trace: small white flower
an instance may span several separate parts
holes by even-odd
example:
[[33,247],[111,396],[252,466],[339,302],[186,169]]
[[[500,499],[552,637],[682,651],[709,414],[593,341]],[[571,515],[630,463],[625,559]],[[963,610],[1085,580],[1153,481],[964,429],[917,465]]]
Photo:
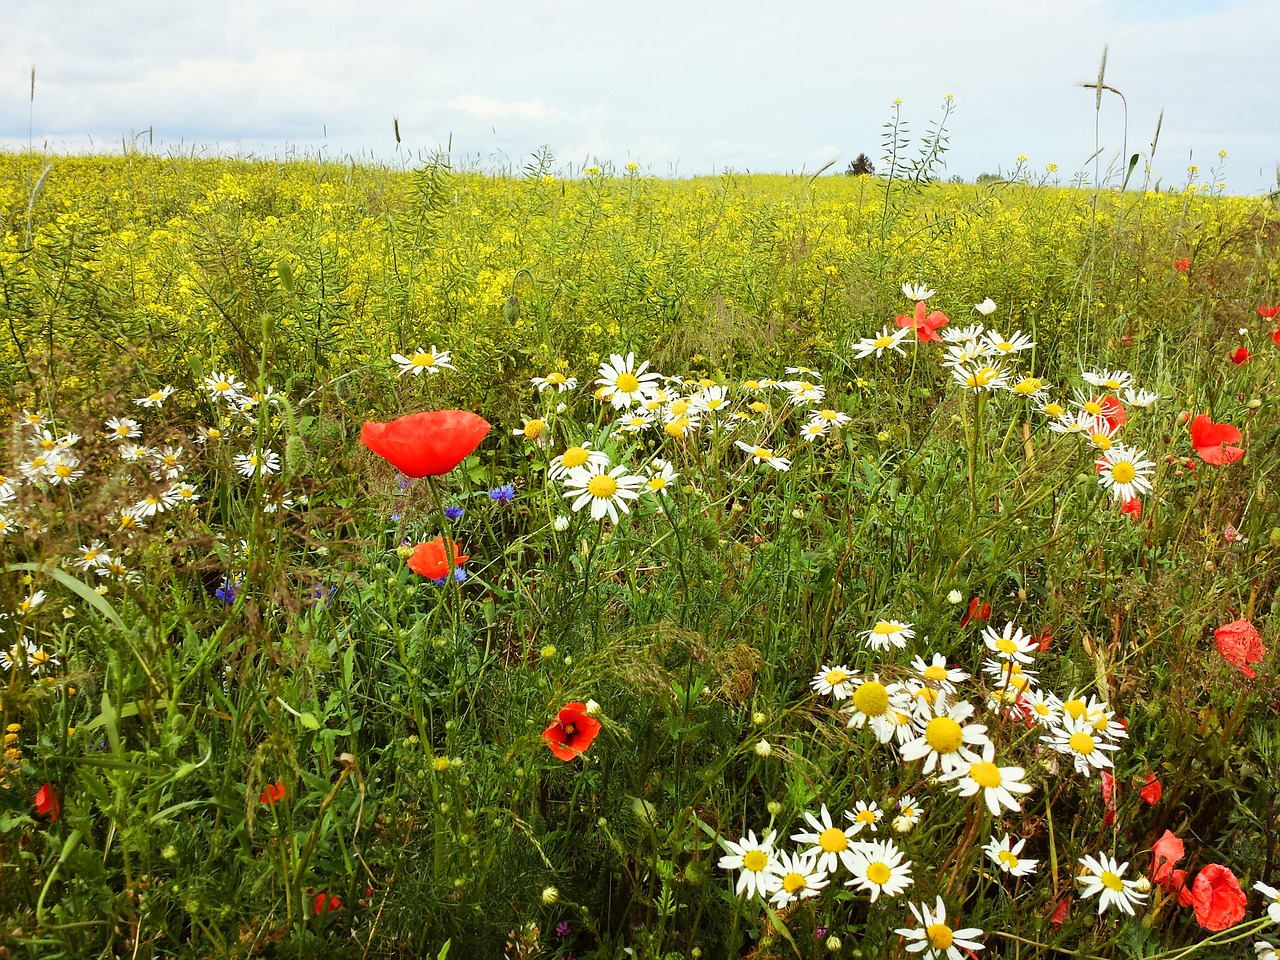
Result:
[[986,297],[982,302],[975,305],[973,308],[983,316],[988,316],[996,310],[997,305],[990,297]]
[[434,344],[427,350],[418,347],[408,355],[392,354],[391,358],[399,367],[398,376],[409,374],[417,376],[425,372],[432,374],[440,373],[442,369],[457,369],[451,364],[451,351],[439,351]]
[[1118,864],[1115,859],[1101,853],[1097,859],[1090,856],[1080,857],[1079,862],[1084,869],[1076,880],[1081,886],[1081,898],[1087,898],[1100,894],[1098,913],[1102,914],[1108,906],[1113,906],[1130,915],[1134,915],[1134,906],[1145,902],[1147,895],[1137,890],[1137,881],[1122,879],[1128,863]]
[[166,385],[141,398],[136,398],[132,401],[138,405],[144,407],[159,408],[163,407],[164,402],[174,391],[174,387]]
[[953,605],[960,604],[964,599],[964,595],[958,589],[954,589],[949,592],[947,598],[948,602]]
[[568,530],[571,522],[569,517],[564,515],[557,515],[554,519],[552,524],[553,528],[556,532],[563,532]]
[[936,291],[922,284],[904,283],[901,288],[903,295],[909,299],[915,301],[921,301],[926,300],[935,295]]
[[268,476],[278,471],[281,463],[279,455],[270,449],[260,452],[256,451],[234,457],[233,461],[237,472],[246,477],[252,478],[256,475]]

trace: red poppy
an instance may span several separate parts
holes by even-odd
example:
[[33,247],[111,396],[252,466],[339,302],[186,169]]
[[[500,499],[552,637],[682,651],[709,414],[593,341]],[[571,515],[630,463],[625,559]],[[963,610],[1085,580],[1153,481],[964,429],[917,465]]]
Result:
[[1238,923],[1245,915],[1247,896],[1242,890],[1237,879],[1230,869],[1220,864],[1209,864],[1203,868],[1196,877],[1192,886],[1192,898],[1197,920],[1202,926],[1211,931],[1221,931]]
[[1280,345],[1280,328],[1276,328],[1278,329],[1274,331],[1268,336],[1278,345]]
[[1169,889],[1169,884],[1173,876],[1175,866],[1185,855],[1185,847],[1182,841],[1167,828],[1153,847],[1153,858],[1151,870],[1151,876],[1154,881]]
[[1244,449],[1232,445],[1240,442],[1242,438],[1240,431],[1230,424],[1215,424],[1209,415],[1202,414],[1195,417],[1190,426],[1192,444],[1195,451],[1206,463],[1220,466],[1236,461],[1244,455]]
[[1262,317],[1266,319],[1274,319],[1280,312],[1280,305],[1270,306],[1266,306],[1260,305],[1257,309],[1257,313]]
[[1174,261],[1175,269],[1180,272],[1188,272],[1191,267],[1191,261],[1187,258],[1180,258]]
[[1117,807],[1115,795],[1116,783],[1114,776],[1104,770],[1101,774],[1101,792],[1104,804],[1104,825],[1108,827],[1114,825],[1117,813]]
[[[433,540],[418,544],[408,560],[408,565],[412,571],[432,580],[437,580],[447,577],[450,568],[443,536],[437,536]],[[454,566],[460,566],[468,560],[469,556],[458,553],[456,543],[450,542],[448,551],[454,554]]]
[[1040,634],[1031,636],[1030,640],[1036,644],[1038,652],[1042,653],[1046,652],[1050,649],[1052,642],[1052,628],[1046,627]]
[[1146,778],[1145,785],[1140,789],[1139,794],[1142,800],[1149,805],[1154,805],[1161,799],[1162,793],[1162,784],[1155,774],[1148,774]]
[[50,821],[56,821],[61,811],[61,805],[60,800],[50,783],[45,782],[34,797],[34,804],[38,814],[49,816]]
[[941,337],[935,331],[949,322],[948,317],[940,311],[934,311],[926,315],[927,307],[925,301],[917,301],[914,316],[897,315],[897,327],[913,327],[916,331],[918,341],[941,341]]
[[1248,619],[1239,619],[1216,629],[1215,638],[1218,651],[1226,660],[1251,679],[1256,677],[1256,673],[1248,665],[1262,659],[1266,654],[1259,632]]
[[476,414],[459,410],[444,410],[423,412],[399,418],[389,423],[365,422],[360,441],[373,452],[384,458],[408,477],[438,476],[449,472],[471,453],[488,433],[491,425]]
[[571,761],[587,750],[601,729],[600,721],[588,715],[586,706],[578,701],[567,704],[558,712],[556,720],[545,729],[542,736],[555,756],[564,761]]
[[341,898],[336,895],[328,895],[322,892],[317,894],[313,901],[313,911],[316,916],[320,916],[324,914],[342,909],[343,904]]
[[961,628],[965,627],[972,621],[984,621],[989,618],[991,610],[991,605],[975,596],[970,602],[967,612],[962,618],[960,625]]
[[1123,501],[1120,509],[1122,513],[1129,515],[1134,522],[1140,520],[1142,513],[1142,504],[1140,498],[1134,497]]
[[1242,346],[1231,354],[1231,361],[1237,365],[1241,365],[1253,356],[1247,348]]
[[274,783],[269,783],[262,792],[260,796],[260,802],[267,805],[273,805],[285,796],[285,787],[282,780],[278,780]]
[[1064,897],[1057,905],[1050,918],[1050,923],[1056,927],[1061,927],[1068,917],[1071,901],[1070,897]]

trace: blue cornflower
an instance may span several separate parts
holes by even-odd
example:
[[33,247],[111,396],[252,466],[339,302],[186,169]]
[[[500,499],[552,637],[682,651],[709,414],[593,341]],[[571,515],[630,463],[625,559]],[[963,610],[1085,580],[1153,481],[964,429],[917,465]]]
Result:
[[516,492],[514,484],[504,484],[489,490],[488,494],[491,500],[502,503],[510,502],[514,500]]
[[[459,567],[454,570],[453,577],[459,583],[465,582],[467,578],[467,574],[464,568]],[[444,586],[447,582],[447,577],[444,577],[432,580],[438,586]]]
[[215,590],[215,594],[216,598],[229,605],[234,602],[238,588],[242,582],[242,578],[238,578],[234,580],[226,578],[221,586]]
[[444,512],[447,519],[451,521],[455,521],[463,516],[464,512],[463,508],[455,505],[450,505],[445,507]]

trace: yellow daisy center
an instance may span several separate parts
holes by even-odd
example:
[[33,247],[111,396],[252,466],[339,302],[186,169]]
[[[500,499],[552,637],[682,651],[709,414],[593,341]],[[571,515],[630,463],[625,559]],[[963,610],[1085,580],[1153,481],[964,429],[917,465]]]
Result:
[[1109,389],[1116,390],[1121,387],[1121,382],[1114,378],[1111,378],[1104,381],[1103,385]]
[[1005,850],[1000,850],[997,855],[999,861],[1009,869],[1017,868],[1018,863],[1018,857],[1010,852]]
[[[214,389],[219,392],[225,392],[231,390],[231,385],[226,379],[218,382],[214,385]],[[149,399],[156,400],[160,395],[157,393],[153,393]]]
[[535,440],[540,436],[547,426],[546,422],[540,419],[535,419],[527,422],[523,429],[525,437],[530,440]]
[[666,479],[661,476],[654,476],[647,481],[647,486],[650,490],[657,491],[661,491],[666,487],[667,483]]
[[1094,752],[1096,748],[1096,741],[1090,734],[1083,732],[1076,732],[1069,737],[1068,744],[1071,750],[1082,755],[1088,755]]
[[582,447],[578,446],[571,446],[566,450],[562,456],[562,463],[567,468],[575,468],[587,463],[589,456],[588,451]]
[[1112,476],[1116,483],[1121,484],[1129,484],[1136,478],[1136,471],[1134,467],[1131,463],[1122,461],[1113,465],[1111,472]]
[[899,633],[902,628],[898,625],[887,621],[878,621],[872,629],[872,633],[883,636],[890,636]]
[[858,812],[855,818],[855,822],[864,824],[873,825],[877,822],[876,810],[863,810]]
[[1101,404],[1100,404],[1095,401],[1091,400],[1086,402],[1082,405],[1084,410],[1090,414],[1096,416],[1102,415],[1103,411]]
[[842,669],[836,668],[827,671],[824,677],[825,682],[831,686],[835,686],[844,682],[848,679],[848,673]]
[[947,670],[945,666],[931,665],[925,668],[923,675],[926,679],[939,682],[947,679]]
[[618,489],[617,481],[607,474],[600,474],[591,478],[587,485],[587,491],[595,497],[605,499],[612,497]]
[[417,367],[429,368],[436,364],[436,358],[433,354],[420,352],[415,354],[411,359],[412,364]]
[[945,950],[951,947],[954,939],[952,930],[946,924],[938,923],[928,925],[925,930],[931,945],[935,950]]
[[963,742],[963,736],[961,727],[957,722],[949,717],[936,717],[929,722],[925,731],[925,739],[929,746],[939,753],[952,753],[959,749]]
[[752,391],[760,390],[760,383],[755,380],[748,380],[743,383],[743,388]]
[[1060,419],[1066,411],[1060,404],[1054,403],[1049,403],[1044,406],[1043,411],[1047,416],[1056,419]]
[[853,703],[856,709],[867,716],[879,716],[885,713],[889,705],[889,699],[887,689],[877,681],[867,681],[860,685],[853,697]]
[[791,872],[784,876],[782,884],[784,890],[788,893],[793,894],[807,888],[807,881],[803,874]]
[[764,870],[768,863],[768,856],[764,851],[758,850],[751,850],[743,855],[743,869],[753,872],[759,872]]
[[1104,886],[1114,891],[1121,891],[1123,888],[1123,881],[1116,873],[1109,871],[1104,871],[1099,878]]
[[554,372],[547,375],[546,382],[557,385],[566,383],[567,379],[564,375],[557,372]]
[[639,379],[633,374],[624,372],[618,375],[615,381],[616,389],[623,393],[632,393],[637,391],[640,385]]
[[671,413],[676,416],[680,416],[688,412],[691,403],[685,399],[679,399],[671,403],[669,408]]
[[822,851],[829,853],[836,853],[844,851],[848,845],[848,838],[842,829],[833,826],[824,830],[819,836],[818,841]]
[[1112,441],[1106,434],[1100,433],[1093,433],[1091,437],[1091,441],[1096,448],[1104,451],[1109,450],[1112,445]]
[[1010,638],[1000,638],[995,645],[997,650],[1002,653],[1008,654],[1012,654],[1016,652],[1018,648],[1017,644]]
[[55,473],[61,478],[68,478],[72,473],[72,469],[65,464],[58,464],[55,468]]
[[1007,341],[1001,341],[1001,342],[994,344],[995,349],[1006,353],[1011,351],[1014,349],[1014,345]]
[[1000,770],[994,763],[986,762],[978,762],[971,765],[968,775],[981,787],[987,789],[999,787],[1002,781]]
[[760,401],[755,401],[748,406],[754,412],[759,413],[763,413],[767,412],[769,408],[766,402]]
[[882,349],[888,347],[894,342],[895,338],[890,335],[884,335],[877,338],[873,343],[873,347],[877,349]]
[[753,457],[761,459],[768,459],[772,457],[773,453],[769,448],[757,447],[753,452]]
[[824,409],[820,411],[818,415],[821,419],[829,421],[835,421],[839,416],[838,412],[830,409]]
[[892,874],[890,868],[882,862],[877,861],[868,865],[866,869],[866,876],[869,881],[878,886],[885,884],[890,878]]
[[1086,713],[1086,705],[1082,700],[1076,699],[1072,699],[1063,703],[1062,708],[1065,713],[1074,719],[1079,719]]

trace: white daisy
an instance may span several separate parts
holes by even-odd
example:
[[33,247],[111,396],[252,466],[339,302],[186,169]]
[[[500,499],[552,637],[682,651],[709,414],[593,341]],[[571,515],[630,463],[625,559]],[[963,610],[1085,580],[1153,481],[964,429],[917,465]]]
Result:
[[983,638],[987,648],[999,658],[1024,663],[1032,663],[1034,659],[1033,653],[1038,650],[1037,643],[1028,636],[1019,628],[1015,628],[1012,622],[1007,622],[1002,632],[997,633],[990,625],[984,627]]
[[122,440],[139,438],[142,434],[139,422],[128,417],[114,417],[107,420],[105,425],[108,439],[113,442]]
[[898,329],[890,328],[886,324],[875,337],[863,337],[854,346],[854,359],[863,359],[873,354],[877,357],[881,356],[885,350],[891,350],[903,356],[907,355],[901,345],[911,332],[911,328],[907,327]]
[[639,433],[653,426],[655,413],[644,409],[635,409],[622,416],[615,424],[621,431],[629,433]]
[[863,679],[853,691],[850,701],[841,711],[848,714],[847,727],[860,729],[866,726],[872,730],[881,743],[888,743],[894,736],[898,726],[894,718],[896,714],[909,712],[909,696],[898,684],[881,684],[878,674],[869,679]]
[[859,842],[853,853],[849,867],[853,877],[844,884],[870,893],[871,902],[875,902],[881,893],[891,897],[900,896],[914,881],[911,875],[912,864],[904,858],[902,851],[890,840]]
[[279,455],[270,449],[260,452],[256,451],[246,454],[234,456],[233,461],[236,471],[247,478],[257,475],[267,476],[278,471],[281,463]]
[[1076,771],[1089,777],[1094,769],[1108,768],[1114,766],[1106,752],[1118,749],[1116,745],[1108,742],[1099,735],[1088,719],[1064,716],[1061,725],[1040,740],[1059,752],[1072,757]]
[[1010,392],[1027,398],[1035,402],[1042,401],[1047,395],[1052,385],[1034,376],[1026,376],[1009,387]]
[[1265,899],[1268,916],[1275,923],[1280,924],[1280,890],[1258,881],[1254,884],[1254,890],[1262,895]]
[[1100,371],[1082,371],[1082,379],[1094,386],[1110,391],[1118,391],[1131,386],[1132,382],[1132,374],[1121,370],[1110,370],[1104,369]]
[[245,384],[237,380],[232,374],[214,371],[202,381],[202,385],[208,392],[211,399],[224,401],[231,405],[235,405]]
[[934,295],[937,291],[922,284],[902,283],[901,290],[904,296],[911,300],[916,301],[927,300]]
[[924,759],[923,774],[930,774],[937,766],[942,774],[947,774],[963,766],[980,760],[980,755],[972,750],[974,746],[985,747],[990,743],[985,725],[965,723],[976,711],[968,701],[961,701],[948,706],[940,698],[934,709],[934,715],[923,724],[923,732],[900,748],[900,754],[905,761]]
[[894,831],[901,833],[906,833],[919,823],[922,816],[922,808],[919,802],[912,795],[908,794],[901,797],[897,802],[898,813],[892,824]]
[[829,873],[835,872],[841,860],[848,865],[853,854],[853,838],[859,830],[852,826],[845,828],[835,826],[827,806],[823,804],[820,811],[821,819],[806,811],[805,818],[812,827],[811,831],[802,831],[792,835],[790,839],[798,843],[812,845],[803,853],[817,858],[817,867]]
[[778,878],[776,888],[773,892],[771,899],[775,906],[780,908],[803,899],[816,896],[829,883],[827,871],[818,866],[816,858],[808,854],[784,852],[779,854],[769,868]]
[[553,480],[560,480],[573,470],[587,467],[591,463],[606,468],[610,466],[609,456],[602,451],[592,450],[590,441],[581,444],[569,446],[565,451],[553,458],[548,468],[548,477]]
[[930,685],[948,693],[954,693],[956,689],[956,684],[964,682],[969,679],[969,675],[957,668],[947,668],[945,657],[940,653],[933,653],[930,663],[926,663],[922,657],[918,655],[913,659],[911,666],[917,673],[920,678]]
[[441,351],[433,344],[428,351],[418,347],[408,355],[392,354],[391,358],[399,367],[398,376],[409,374],[417,376],[425,372],[432,374],[440,373],[442,369],[456,369],[451,362],[451,352],[447,350]]
[[997,305],[990,297],[986,297],[983,301],[974,306],[975,311],[979,312],[982,316],[988,316],[997,309]]
[[992,351],[996,354],[1008,355],[1029,350],[1037,344],[1020,331],[1016,331],[1007,338],[994,330],[987,330],[985,336],[987,343]]
[[865,828],[875,834],[878,830],[878,825],[883,818],[883,812],[875,801],[858,800],[852,810],[846,811],[845,816],[852,823],[851,829],[855,835]]
[[736,446],[750,455],[754,464],[765,463],[774,469],[780,471],[789,471],[791,462],[788,458],[777,456],[772,449],[761,446],[756,446],[740,441],[735,441]]
[[870,629],[857,634],[872,650],[883,650],[891,647],[904,648],[907,641],[913,638],[915,634],[912,624],[894,620],[880,620]]
[[171,386],[166,385],[141,398],[136,398],[132,401],[137,405],[144,407],[157,408],[161,408],[168,397],[173,393],[175,388]]
[[990,859],[1005,873],[1017,877],[1027,876],[1035,871],[1038,863],[1035,859],[1023,859],[1018,856],[1026,843],[1026,839],[1019,839],[1015,845],[1007,832],[999,842],[993,835],[983,849]]
[[825,395],[825,387],[820,384],[815,384],[807,380],[787,381],[783,385],[788,391],[788,399],[793,405],[800,406],[812,405],[824,399]]
[[1160,394],[1143,389],[1135,390],[1131,387],[1127,387],[1121,395],[1121,398],[1125,404],[1133,407],[1143,409],[1151,407],[1161,399]]
[[995,745],[987,742],[983,748],[982,759],[959,768],[940,778],[944,781],[957,780],[956,792],[961,796],[968,797],[977,794],[981,789],[987,807],[996,818],[1000,816],[1002,807],[1015,812],[1022,808],[1012,794],[1027,794],[1033,789],[1030,785],[1022,782],[1026,772],[1023,768],[1011,766],[1001,767],[995,763]]
[[811,680],[811,688],[819,694],[830,695],[837,700],[849,699],[853,692],[853,685],[858,681],[858,674],[846,665],[840,665],[824,665],[816,676]]
[[646,360],[636,368],[634,353],[628,353],[625,359],[619,354],[611,354],[609,362],[600,365],[596,382],[608,394],[606,398],[615,409],[626,410],[651,396],[662,377],[656,372],[647,372],[649,364]]
[[974,362],[970,364],[956,366],[952,371],[953,379],[962,387],[969,390],[990,392],[1007,388],[1009,381],[1009,375],[1006,369],[999,364],[991,364],[980,362]]
[[940,895],[936,900],[935,909],[931,911],[927,904],[910,903],[910,910],[920,925],[918,928],[900,928],[894,931],[907,940],[906,949],[909,953],[923,953],[924,960],[966,960],[960,950],[973,951],[984,949],[984,945],[972,938],[982,935],[983,931],[977,928],[954,929],[947,924],[945,906]]
[[643,477],[629,473],[626,465],[618,465],[606,471],[607,464],[590,464],[572,471],[565,478],[566,496],[575,498],[571,508],[576,512],[591,504],[591,515],[594,520],[602,520],[607,514],[614,525],[618,522],[618,512],[630,513],[626,500],[639,498],[639,489],[646,482]]
[[939,333],[944,342],[952,344],[962,344],[970,341],[979,342],[985,342],[986,327],[981,323],[977,323],[962,327],[949,327]]
[[679,477],[670,461],[655,457],[646,470],[645,488],[648,493],[661,497],[666,495],[672,482]]
[[1139,890],[1139,881],[1123,879],[1123,875],[1129,863],[1117,864],[1116,859],[1100,853],[1097,859],[1087,855],[1078,859],[1083,870],[1076,878],[1081,887],[1080,896],[1086,898],[1100,894],[1098,913],[1102,914],[1108,906],[1115,906],[1129,915],[1134,915],[1134,906],[1145,902],[1147,894]]
[[776,831],[771,831],[761,840],[757,840],[753,830],[749,830],[748,835],[737,843],[721,838],[719,842],[728,854],[719,859],[718,866],[724,869],[741,871],[735,889],[736,895],[750,897],[770,895],[780,884],[781,880],[771,868],[776,863],[777,855],[773,847]]
[[1125,501],[1153,490],[1151,476],[1156,466],[1155,462],[1144,459],[1147,452],[1130,448],[1122,444],[1116,444],[1095,461],[1098,472],[1098,479],[1103,488],[1109,490],[1115,499]]
[[576,378],[568,377],[558,372],[551,372],[545,377],[535,377],[530,381],[539,393],[552,389],[562,393],[576,388],[578,383]]

